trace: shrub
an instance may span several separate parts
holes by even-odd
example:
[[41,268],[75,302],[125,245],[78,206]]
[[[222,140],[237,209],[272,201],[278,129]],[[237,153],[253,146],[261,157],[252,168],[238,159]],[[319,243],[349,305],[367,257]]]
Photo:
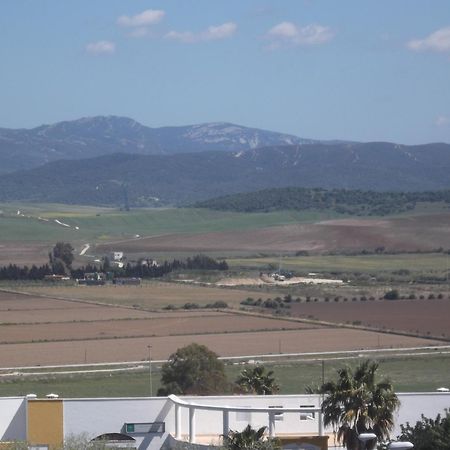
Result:
[[384,294],[384,299],[389,300],[396,300],[400,298],[398,290],[394,289],[389,291]]

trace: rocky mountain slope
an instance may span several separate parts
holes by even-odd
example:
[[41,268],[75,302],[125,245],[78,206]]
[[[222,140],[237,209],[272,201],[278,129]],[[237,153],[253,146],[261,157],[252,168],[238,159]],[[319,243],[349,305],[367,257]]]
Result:
[[319,142],[290,135],[225,123],[210,123],[190,126],[151,128],[143,125],[129,118],[112,116],[100,116],[46,125],[31,129],[0,129],[0,174],[17,170],[32,168],[61,159],[81,159],[116,153],[156,155],[210,151],[244,151],[259,147],[277,145],[309,144]]

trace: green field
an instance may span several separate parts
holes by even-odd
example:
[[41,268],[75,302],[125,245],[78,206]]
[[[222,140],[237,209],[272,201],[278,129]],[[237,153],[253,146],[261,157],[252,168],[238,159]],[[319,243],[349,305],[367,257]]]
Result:
[[[103,375],[62,375],[30,379],[22,377],[18,380],[11,381],[1,380],[0,385],[0,396],[26,395],[28,393],[35,393],[40,396],[53,392],[63,397],[104,397],[147,396],[150,392],[149,373],[146,369],[140,372],[114,373]],[[449,387],[450,354],[445,354],[427,356],[423,355],[380,359],[380,373],[390,378],[397,392],[421,392],[434,391],[439,387]],[[315,387],[322,382],[322,362],[318,360],[311,361],[270,363],[265,364],[268,369],[272,370],[281,387],[280,394],[299,394],[304,393],[307,386]],[[333,379],[336,373],[336,369],[346,364],[355,365],[360,362],[361,358],[344,360],[324,360],[324,377],[325,381]],[[234,381],[245,366],[228,364],[226,369],[229,380]],[[153,393],[155,394],[159,386],[160,373],[155,364],[153,371]]]
[[[197,233],[254,229],[280,225],[311,222],[339,217],[336,213],[305,211],[307,212],[285,211],[269,213],[236,213],[187,208],[153,209],[135,209],[128,212],[113,209],[60,205],[42,205],[0,204],[0,228],[2,232],[1,241],[37,241],[52,242],[63,240],[72,242],[80,240],[102,241],[114,238],[128,238],[136,235],[147,236],[174,233]],[[71,228],[58,225],[53,219],[69,224]],[[48,222],[38,219],[38,217],[48,219]],[[24,216],[17,215],[19,209]]]
[[306,271],[317,272],[365,272],[370,273],[382,271],[392,272],[397,270],[424,271],[445,271],[449,266],[449,255],[445,253],[432,253],[416,254],[397,254],[393,255],[385,254],[363,255],[354,256],[334,255],[291,257],[286,256],[280,259],[276,257],[244,258],[231,258],[227,260],[230,267],[236,269],[258,269],[273,267],[277,268],[281,265],[282,269],[304,272]]

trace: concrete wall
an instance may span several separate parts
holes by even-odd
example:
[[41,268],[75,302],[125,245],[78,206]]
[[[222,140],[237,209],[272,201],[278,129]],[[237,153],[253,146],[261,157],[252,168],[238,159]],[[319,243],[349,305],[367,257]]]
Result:
[[[114,399],[103,398],[99,399],[64,399],[64,436],[85,436],[90,439],[106,433],[125,433],[124,423],[136,423],[165,422],[167,431],[171,432],[174,428],[174,413],[170,414],[171,406],[166,398],[118,398]],[[139,448],[159,449],[167,437],[167,433],[153,433],[151,434],[130,434],[136,440]]]
[[22,397],[8,397],[4,398],[0,398],[0,441],[22,441],[26,440],[26,426],[27,420],[26,415],[26,400]]
[[420,420],[422,414],[426,417],[431,418],[435,418],[438,413],[443,413],[445,409],[450,409],[450,393],[405,393],[397,394],[401,403],[400,408],[396,416],[395,428],[391,435],[396,438],[400,433],[400,424],[405,424],[408,422],[413,425]]

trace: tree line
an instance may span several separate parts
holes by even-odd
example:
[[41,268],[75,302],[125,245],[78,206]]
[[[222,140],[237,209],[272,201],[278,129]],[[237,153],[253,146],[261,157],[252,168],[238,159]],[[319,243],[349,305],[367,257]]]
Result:
[[49,253],[49,262],[39,266],[35,265],[29,266],[21,266],[14,264],[10,264],[6,266],[0,267],[0,280],[28,280],[32,281],[43,280],[46,276],[53,275],[64,275],[76,279],[83,279],[85,273],[100,272],[106,272],[110,273],[112,277],[128,277],[151,278],[158,278],[178,270],[228,270],[228,264],[224,260],[220,261],[205,255],[200,254],[190,257],[185,260],[179,260],[165,261],[159,265],[151,265],[145,259],[133,264],[128,263],[122,268],[110,264],[109,258],[105,258],[101,265],[89,264],[78,267],[72,267],[74,257],[73,253],[74,249],[70,243],[58,242]]
[[443,202],[450,205],[450,190],[422,192],[386,192],[339,189],[328,190],[320,188],[304,188],[288,187],[262,190],[254,192],[229,195],[195,203],[193,207],[240,212],[266,212],[282,210],[331,210],[341,214],[358,215],[368,216],[373,215],[380,216],[408,211],[414,209],[418,203],[424,202],[429,203]]

